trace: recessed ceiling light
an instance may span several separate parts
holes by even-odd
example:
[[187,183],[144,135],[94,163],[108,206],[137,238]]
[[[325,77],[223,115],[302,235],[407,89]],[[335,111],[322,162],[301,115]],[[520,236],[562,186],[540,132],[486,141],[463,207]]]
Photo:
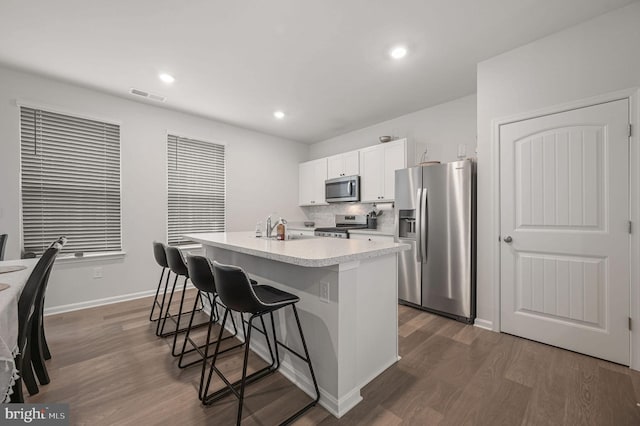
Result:
[[283,119],[285,117],[285,113],[282,111],[278,110],[273,113],[274,117],[278,119]]
[[160,75],[159,73],[159,78],[165,83],[169,84],[174,82],[175,80],[175,79],[172,75],[165,73],[161,73]]
[[406,56],[407,52],[407,48],[403,46],[397,46],[392,49],[390,53],[391,57],[395,59],[400,59]]

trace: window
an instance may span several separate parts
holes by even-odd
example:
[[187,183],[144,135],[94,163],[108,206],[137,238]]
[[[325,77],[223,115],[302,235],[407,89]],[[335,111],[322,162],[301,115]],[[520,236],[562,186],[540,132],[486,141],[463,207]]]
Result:
[[168,135],[168,243],[176,246],[190,242],[181,236],[188,233],[225,231],[225,183],[226,179],[225,160],[225,146],[172,135]]
[[20,110],[22,214],[24,251],[41,254],[52,241],[63,235],[68,236],[68,243],[64,248],[65,252],[98,252],[121,251],[120,147],[120,130],[118,125],[31,108],[22,106]]

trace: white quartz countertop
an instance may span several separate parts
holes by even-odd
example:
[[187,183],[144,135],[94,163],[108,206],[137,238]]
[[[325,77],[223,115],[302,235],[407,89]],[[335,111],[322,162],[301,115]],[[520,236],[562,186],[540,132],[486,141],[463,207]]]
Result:
[[256,238],[254,232],[221,232],[217,233],[201,233],[184,235],[188,239],[206,245],[225,249],[277,261],[307,267],[322,267],[382,256],[395,253],[409,249],[410,245],[399,243],[319,237],[311,237],[282,241],[264,238]]

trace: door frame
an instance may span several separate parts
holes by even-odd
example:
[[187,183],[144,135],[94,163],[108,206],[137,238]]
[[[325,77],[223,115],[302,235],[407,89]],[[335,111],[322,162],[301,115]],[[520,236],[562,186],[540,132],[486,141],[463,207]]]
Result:
[[495,238],[492,248],[493,263],[491,273],[493,285],[493,321],[491,325],[492,331],[501,332],[501,267],[500,256],[501,244],[500,239],[501,207],[500,184],[500,127],[508,124],[618,100],[629,99],[629,119],[632,126],[632,135],[629,141],[629,217],[632,222],[632,229],[629,248],[630,258],[630,281],[629,286],[630,316],[632,320],[632,329],[630,333],[630,368],[640,371],[640,146],[640,88],[636,87],[548,107],[533,111],[495,119],[491,123],[491,157],[493,165],[491,172],[491,180],[492,196],[491,205],[493,212],[491,239]]

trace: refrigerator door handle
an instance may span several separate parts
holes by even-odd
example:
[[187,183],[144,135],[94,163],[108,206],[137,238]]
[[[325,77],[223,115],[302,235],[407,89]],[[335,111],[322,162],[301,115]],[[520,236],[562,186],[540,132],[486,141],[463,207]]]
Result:
[[416,198],[416,233],[416,262],[422,263],[421,241],[422,235],[421,231],[422,229],[422,208],[421,204],[423,188],[418,188]]
[[421,211],[420,221],[422,222],[420,226],[419,243],[420,248],[419,249],[423,263],[426,263],[428,254],[427,250],[428,234],[428,208],[427,189],[422,189],[420,201]]

